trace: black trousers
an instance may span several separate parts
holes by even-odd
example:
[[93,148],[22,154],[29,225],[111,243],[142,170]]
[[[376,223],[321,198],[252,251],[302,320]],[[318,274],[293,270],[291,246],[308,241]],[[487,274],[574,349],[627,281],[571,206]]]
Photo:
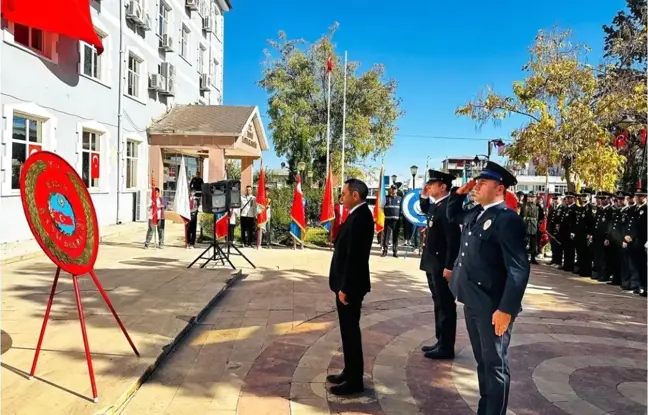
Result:
[[623,278],[623,272],[624,268],[623,263],[623,249],[621,246],[621,242],[614,241],[610,241],[610,245],[607,247],[610,252],[610,256],[609,254],[610,261],[609,265],[611,269],[612,279],[612,284],[617,285],[621,285]]
[[431,273],[426,272],[427,281],[431,292],[434,305],[435,327],[435,335],[437,340],[437,344],[441,351],[454,352],[455,341],[456,337],[456,322],[457,318],[456,305],[454,296],[449,288],[448,281],[442,276],[442,269],[439,272]]
[[575,240],[571,238],[569,234],[563,234],[560,240],[563,250],[563,269],[570,272],[573,271],[575,263]]
[[590,246],[588,245],[587,236],[584,234],[577,234],[575,240],[576,244],[577,260],[577,266],[579,271],[579,275],[582,276],[587,277],[591,276],[592,268],[592,259]]
[[633,247],[632,254],[632,258],[636,271],[637,278],[635,282],[635,288],[647,288],[647,254],[643,244],[637,244],[635,241],[636,246]]
[[527,238],[528,249],[527,253],[531,256],[530,257],[531,262],[535,262],[537,260],[535,259],[538,254],[538,239],[536,234],[528,234],[526,238]]
[[360,325],[359,325],[361,313],[362,301],[364,296],[358,297],[347,297],[348,305],[341,304],[336,294],[336,304],[337,310],[344,357],[344,367],[343,374],[346,381],[355,384],[363,384],[364,363]]
[[234,242],[234,234],[235,226],[237,225],[229,223],[228,226],[228,241],[232,243]]
[[256,244],[255,237],[255,217],[241,217],[241,237],[243,245],[252,246]]
[[491,313],[484,313],[464,306],[465,321],[477,366],[480,397],[477,415],[506,415],[510,385],[510,372],[508,364],[508,349],[511,338],[513,320],[502,336],[498,337],[495,333]]
[[550,243],[552,254],[552,260],[551,262],[558,265],[562,264],[562,253],[563,255],[562,246],[557,242],[556,238],[556,234],[554,230],[552,233],[553,237],[550,237]]
[[384,235],[381,242],[383,252],[387,252],[388,248],[388,244],[391,239],[392,241],[392,249],[394,253],[397,253],[398,247],[398,240],[399,234],[398,219],[385,219],[385,225],[383,231]]
[[187,235],[188,245],[192,245],[191,246],[195,245],[196,240],[197,226],[197,214],[192,214],[190,220],[188,224]]
[[621,286],[624,288],[630,288],[634,289],[639,287],[637,270],[634,263],[632,259],[632,251],[630,246],[625,247],[627,248],[622,248],[622,263]]
[[608,253],[607,255],[608,248],[604,244],[604,240],[594,240],[593,245],[594,264],[596,271],[597,277],[599,280],[606,281],[609,279],[610,271],[608,265]]

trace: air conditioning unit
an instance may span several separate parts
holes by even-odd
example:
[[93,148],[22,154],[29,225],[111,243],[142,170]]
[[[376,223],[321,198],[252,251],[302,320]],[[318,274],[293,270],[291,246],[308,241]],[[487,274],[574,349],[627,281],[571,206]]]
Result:
[[175,80],[174,78],[170,78],[168,79],[167,80],[166,95],[171,96],[175,96]]
[[154,73],[149,75],[149,89],[154,90],[158,90],[163,89],[164,84],[165,86],[166,81],[162,75]]
[[210,16],[203,18],[203,30],[207,32],[211,32],[213,33],[215,28],[214,21],[214,19]]
[[161,39],[160,42],[160,49],[163,49],[164,51],[171,52],[173,51],[173,40],[171,36],[167,34],[164,34]]
[[127,19],[139,25],[144,23],[143,17],[143,13],[141,5],[138,0],[130,0],[127,7],[126,16]]
[[143,22],[141,25],[142,29],[146,31],[148,31],[152,29],[152,20],[149,14],[147,12],[144,16]]
[[200,90],[202,91],[206,91],[210,90],[211,81],[211,77],[207,74],[201,74],[200,83]]
[[196,11],[199,10],[198,0],[186,0],[186,8]]

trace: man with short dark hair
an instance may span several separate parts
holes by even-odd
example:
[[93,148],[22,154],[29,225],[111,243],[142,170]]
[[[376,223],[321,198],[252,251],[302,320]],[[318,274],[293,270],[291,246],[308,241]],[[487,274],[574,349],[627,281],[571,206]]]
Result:
[[387,255],[389,241],[392,240],[392,249],[394,257],[398,257],[398,245],[399,231],[398,222],[400,218],[402,198],[396,194],[397,189],[397,185],[391,185],[388,196],[386,196],[383,208],[385,219],[382,242],[382,255],[383,257]]
[[364,367],[360,325],[359,325],[363,298],[370,290],[370,279],[369,260],[374,233],[374,223],[373,216],[366,203],[368,189],[365,183],[357,179],[348,179],[343,187],[342,198],[344,207],[349,208],[349,215],[341,227],[335,242],[335,247],[329,273],[329,287],[336,295],[336,301],[344,358],[344,370],[339,374],[327,376],[327,381],[334,384],[330,389],[331,393],[337,395],[349,395],[364,391],[363,375]]
[[[454,265],[450,286],[458,301],[464,304],[464,314],[468,333],[477,365],[480,397],[477,415],[506,415],[510,386],[510,373],[508,363],[508,350],[511,339],[513,321],[522,309],[521,305],[529,277],[530,267],[525,248],[525,227],[522,218],[504,203],[506,189],[517,184],[516,178],[502,166],[489,161],[479,176],[457,190],[452,191],[447,207],[447,218],[462,225],[461,250]],[[464,197],[474,188],[478,206],[469,211],[462,210]]]
[[454,176],[437,170],[429,170],[428,175],[429,179],[420,195],[420,206],[422,213],[426,214],[427,218],[426,236],[420,264],[420,269],[426,272],[427,281],[431,292],[434,305],[435,328],[436,344],[431,346],[423,346],[422,350],[426,358],[435,359],[454,359],[454,350],[456,335],[456,321],[457,317],[455,299],[448,285],[459,249],[460,237],[461,232],[458,224],[449,221],[446,214],[447,200]]

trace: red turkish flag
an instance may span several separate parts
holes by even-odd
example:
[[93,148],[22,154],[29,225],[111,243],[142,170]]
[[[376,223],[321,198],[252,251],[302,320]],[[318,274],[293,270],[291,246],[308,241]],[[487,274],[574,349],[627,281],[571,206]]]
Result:
[[91,153],[91,178],[94,179],[98,179],[100,176],[100,165],[99,154],[95,153]]
[[35,153],[41,151],[43,146],[34,144],[29,144],[28,149],[28,153],[27,157],[29,157]]
[[52,33],[57,33],[78,40],[83,41],[96,47],[98,54],[102,53],[104,49],[102,43],[93,26],[90,9],[90,0],[2,0],[2,17],[9,21]]

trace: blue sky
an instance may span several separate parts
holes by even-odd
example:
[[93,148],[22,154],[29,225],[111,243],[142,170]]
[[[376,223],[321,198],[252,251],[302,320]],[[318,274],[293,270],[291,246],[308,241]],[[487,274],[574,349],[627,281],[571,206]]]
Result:
[[[512,81],[523,78],[521,68],[528,58],[528,49],[539,29],[549,29],[555,25],[572,28],[577,41],[588,44],[592,49],[589,63],[599,63],[602,54],[603,36],[601,26],[610,22],[617,11],[625,7],[624,0],[545,0],[541,2],[511,0],[455,2],[431,0],[406,3],[402,6],[382,0],[331,0],[324,2],[305,2],[301,0],[278,0],[270,2],[255,0],[233,0],[233,10],[225,16],[224,100],[226,105],[259,105],[266,128],[269,122],[266,112],[267,94],[255,83],[260,79],[263,54],[267,39],[274,38],[279,30],[285,30],[289,37],[316,41],[334,21],[341,23],[334,40],[339,55],[348,50],[349,59],[361,62],[361,70],[369,68],[376,62],[386,65],[387,75],[399,81],[398,95],[402,98],[402,108],[407,112],[398,122],[399,131],[384,160],[386,174],[409,175],[409,166],[415,164],[424,169],[428,156],[430,167],[438,167],[444,157],[486,153],[488,140],[494,138],[508,139],[512,130],[522,124],[520,119],[505,120],[500,126],[485,125],[480,131],[471,119],[453,115],[456,107],[474,97],[485,85],[491,85],[499,92],[509,93]],[[271,168],[279,167],[281,161],[271,148],[264,156],[264,164]],[[468,137],[475,140],[452,140],[432,137]]]

